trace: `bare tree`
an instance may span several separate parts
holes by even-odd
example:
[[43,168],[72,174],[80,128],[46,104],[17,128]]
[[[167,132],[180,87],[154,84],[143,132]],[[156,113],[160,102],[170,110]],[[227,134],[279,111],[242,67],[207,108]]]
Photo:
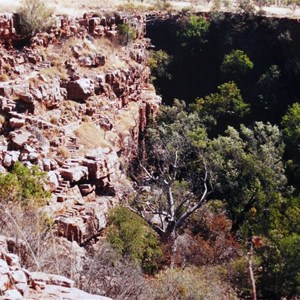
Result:
[[[130,206],[132,210],[138,213],[152,225],[162,238],[174,240],[176,232],[195,211],[200,208],[207,199],[212,190],[212,177],[205,154],[201,147],[201,142],[205,142],[206,134],[199,125],[200,123],[197,116],[192,114],[187,114],[183,109],[183,105],[178,101],[175,106],[167,108],[163,108],[157,124],[148,130],[148,142],[146,146],[147,152],[147,160],[138,163],[141,171],[142,177],[139,181],[135,175],[137,183],[137,192]],[[145,189],[151,192],[145,194]],[[194,136],[189,135],[193,131]],[[149,187],[144,188],[145,185]]]

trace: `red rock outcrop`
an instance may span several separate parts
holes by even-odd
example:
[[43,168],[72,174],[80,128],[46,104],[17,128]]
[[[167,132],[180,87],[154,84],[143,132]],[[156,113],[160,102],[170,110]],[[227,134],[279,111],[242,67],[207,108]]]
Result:
[[[0,71],[8,77],[0,84],[0,113],[4,119],[1,129],[4,134],[0,147],[0,166],[8,169],[18,160],[28,166],[35,165],[49,174],[49,189],[54,195],[45,210],[54,217],[59,235],[83,244],[101,231],[105,227],[107,210],[127,195],[130,188],[123,166],[136,156],[140,133],[145,129],[150,115],[157,113],[161,100],[149,82],[150,72],[147,62],[147,49],[149,41],[143,38],[145,30],[145,16],[124,17],[114,16],[108,17],[85,14],[83,18],[73,19],[58,17],[58,27],[53,27],[50,32],[38,34],[33,38],[31,47],[24,47],[22,52],[1,48],[3,54],[0,59]],[[115,49],[117,24],[130,23],[137,33],[137,39],[131,44],[124,47],[117,45],[118,52]],[[6,18],[0,16],[0,30],[2,18],[10,33],[10,42],[18,38],[14,25],[14,17]],[[69,57],[64,57],[64,51],[68,51]],[[110,36],[110,40],[104,40],[103,36]],[[79,130],[88,132],[75,133]]]

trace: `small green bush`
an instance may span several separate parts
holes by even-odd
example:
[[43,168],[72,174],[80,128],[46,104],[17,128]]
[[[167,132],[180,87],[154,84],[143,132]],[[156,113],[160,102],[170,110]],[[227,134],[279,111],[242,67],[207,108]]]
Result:
[[127,208],[121,207],[117,207],[112,209],[109,215],[109,225],[107,239],[110,244],[121,254],[125,257],[127,257],[140,264],[143,270],[148,273],[153,273],[159,268],[159,261],[162,256],[162,252],[160,248],[158,239],[155,233],[143,219]]
[[241,50],[233,50],[232,52],[226,55],[225,56],[221,66],[220,69],[223,74],[228,77],[232,80],[236,80],[239,81],[241,76],[245,76],[248,72],[254,68],[254,64],[253,63],[247,55]]
[[0,173],[0,202],[17,202],[24,206],[28,206],[32,205],[36,206],[40,206],[44,204],[47,198],[49,198],[51,194],[50,192],[44,190],[43,183],[46,179],[45,173],[41,171],[35,166],[30,169],[24,166],[20,162],[16,162],[11,172],[4,174]]
[[126,23],[124,24],[122,24],[118,25],[118,42],[122,45],[127,45],[131,42],[136,38],[136,33],[132,26],[130,24]]

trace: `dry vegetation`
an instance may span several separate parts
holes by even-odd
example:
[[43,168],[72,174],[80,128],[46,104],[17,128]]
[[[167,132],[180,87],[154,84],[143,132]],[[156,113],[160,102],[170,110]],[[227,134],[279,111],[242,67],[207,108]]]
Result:
[[0,206],[1,219],[0,222],[0,234],[9,237],[9,250],[19,255],[21,261],[21,265],[33,271],[40,271],[58,274],[70,277],[74,279],[78,279],[80,266],[81,261],[85,255],[85,251],[76,244],[55,236],[53,230],[53,220],[46,216],[41,209],[35,208],[26,208],[15,205]]
[[83,151],[85,154],[88,150],[96,148],[111,148],[112,145],[110,144],[106,138],[105,134],[105,130],[102,129],[96,126],[95,124],[86,122],[88,123],[84,123],[77,129],[75,131],[76,136],[79,138],[80,142],[79,142],[83,147]]
[[120,110],[118,114],[116,116],[116,127],[117,131],[123,134],[129,134],[131,129],[139,125],[138,124],[139,108],[138,104],[134,102],[130,102],[127,109]]

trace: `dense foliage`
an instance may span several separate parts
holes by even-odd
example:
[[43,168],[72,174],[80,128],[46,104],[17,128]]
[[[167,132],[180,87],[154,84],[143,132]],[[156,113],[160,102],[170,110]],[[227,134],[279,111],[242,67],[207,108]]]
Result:
[[157,269],[159,260],[162,254],[159,246],[159,242],[155,233],[142,218],[127,208],[121,207],[117,207],[111,211],[109,217],[110,226],[108,230],[107,240],[120,254],[140,264],[145,272],[152,273]]
[[[300,98],[299,81],[299,24],[244,14],[232,15],[213,14],[205,19],[199,16],[185,17],[171,25],[177,29],[169,32],[167,41],[157,40],[164,51],[173,56],[173,60],[165,69],[173,75],[167,85],[164,77],[157,77],[156,85],[169,105],[172,98],[179,97],[185,101],[175,100],[172,106],[163,106],[156,122],[147,127],[147,159],[139,162],[145,183],[153,188],[149,191],[141,193],[134,205],[145,210],[150,207],[152,212],[165,216],[163,224],[168,228],[173,221],[174,241],[172,245],[171,262],[178,264],[208,265],[213,262],[221,264],[222,259],[215,253],[222,253],[219,241],[233,252],[228,256],[244,275],[247,263],[242,265],[236,256],[246,255],[254,236],[259,236],[263,243],[254,245],[254,269],[259,299],[293,299],[300,294],[300,229],[299,225],[300,173],[300,107],[298,102]],[[248,298],[250,291],[249,281],[228,267],[228,273],[242,298]],[[224,209],[220,216],[220,210],[206,209],[208,203],[221,203]],[[208,220],[214,220],[214,226],[209,225]],[[181,217],[192,211],[185,219]],[[193,250],[198,247],[198,252]]]

